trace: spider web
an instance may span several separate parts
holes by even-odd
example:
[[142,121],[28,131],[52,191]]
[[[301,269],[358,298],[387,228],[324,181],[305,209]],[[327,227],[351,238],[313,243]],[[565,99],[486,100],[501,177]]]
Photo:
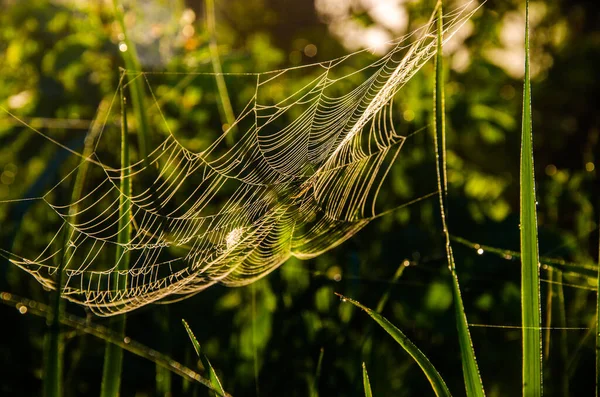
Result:
[[[79,163],[62,181],[38,200],[56,219],[45,224],[52,230],[48,243],[35,257],[4,251],[2,255],[33,276],[48,289],[60,288],[63,297],[88,307],[99,315],[107,316],[126,312],[156,301],[180,299],[219,283],[229,286],[246,285],[270,273],[292,256],[302,259],[312,258],[343,243],[372,220],[387,212],[378,199],[385,178],[403,146],[413,136],[396,133],[393,100],[404,85],[436,52],[436,25],[433,17],[420,29],[393,42],[393,48],[386,56],[362,68],[350,70],[350,61],[364,51],[322,63],[261,73],[226,74],[252,81],[254,92],[246,105],[238,114],[236,122],[202,151],[194,152],[186,148],[170,130],[149,72],[125,71],[105,116],[99,115],[100,131],[87,154],[72,152]],[[133,79],[142,79],[151,93],[152,109],[161,121],[162,142],[150,153],[125,169],[109,165],[119,138],[110,132],[119,128],[108,120],[120,87],[130,84]],[[475,11],[468,4],[445,16],[444,37],[448,40]],[[73,200],[59,193],[73,185],[81,167],[87,167],[88,179],[95,182]],[[288,86],[290,81],[304,81],[302,88],[282,93],[273,101],[273,91]],[[123,224],[132,227],[131,239],[124,243],[117,240]],[[123,222],[119,205],[125,201],[131,208],[130,217]],[[132,188],[129,195],[119,189],[123,178]],[[130,267],[124,271],[121,265],[126,254],[130,256]],[[61,282],[57,282],[57,272],[63,272]],[[64,234],[68,244],[59,244]],[[122,252],[115,262],[115,252]]]

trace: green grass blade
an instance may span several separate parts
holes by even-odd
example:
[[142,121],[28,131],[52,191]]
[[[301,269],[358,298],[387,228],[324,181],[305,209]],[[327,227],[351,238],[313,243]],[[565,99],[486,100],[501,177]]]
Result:
[[[136,120],[138,148],[139,156],[144,163],[145,168],[150,169],[147,158],[150,132],[144,97],[144,88],[142,79],[135,78],[130,80],[130,91],[133,111]],[[117,396],[120,385],[123,352],[121,348],[113,344],[107,344],[105,354],[102,385],[101,390],[101,397]],[[125,23],[122,6],[118,0],[113,0],[115,18],[120,26],[123,34],[123,42],[126,46],[125,51],[121,51],[122,56],[127,70],[141,72],[141,68],[135,45],[129,39]],[[131,229],[128,225],[130,216],[124,213],[130,214],[130,204],[127,200],[121,202],[119,228],[120,232],[118,238],[120,243],[125,243],[130,240]],[[110,326],[118,333],[124,335],[125,331],[126,315],[124,314],[110,320]],[[117,260],[120,264],[119,270],[127,270],[129,266],[129,253],[124,253],[119,246],[116,253]],[[129,150],[127,140],[122,138],[122,146],[127,144],[127,151],[122,150],[122,168],[129,167]],[[122,128],[122,135],[127,136],[127,130],[123,89],[121,84],[122,111],[125,122]],[[128,192],[127,197],[131,192],[131,186],[129,182],[126,186],[121,186],[121,192]],[[118,282],[122,284],[118,287],[125,287],[126,278],[121,277]],[[121,79],[123,85],[125,70]],[[124,152],[126,152],[126,162],[124,162]],[[125,179],[122,174],[122,184]],[[121,221],[127,221],[122,226]]]
[[364,391],[365,397],[372,397],[372,393],[368,375],[365,363],[363,361],[362,367],[363,381]]
[[[72,231],[71,227],[65,223],[61,238],[62,242],[62,254],[60,258],[57,275],[57,288],[52,295],[52,310],[48,311],[47,318],[50,325],[48,333],[45,338],[44,376],[43,381],[43,396],[62,396],[63,362],[61,324],[60,320],[65,310],[65,302],[59,294],[62,287],[65,258],[70,255],[71,249],[67,243]],[[94,143],[102,128],[102,122],[109,112],[110,108],[107,101],[102,101],[97,114],[96,120],[92,125],[89,132],[86,136],[81,160],[77,169],[76,177],[71,194],[71,204],[69,214],[72,224],[76,224],[77,214],[79,212],[77,203],[81,197],[89,165],[85,159],[91,155],[94,149]]]
[[[138,143],[138,149],[140,157],[144,160],[144,165],[147,166],[148,143],[150,135],[149,125],[144,98],[144,86],[143,79],[139,78],[132,78],[130,84],[131,101],[138,130],[136,135]],[[125,65],[126,69],[131,72],[136,71],[141,73],[141,67],[135,45],[130,41],[128,36],[123,13],[122,5],[120,5],[118,0],[113,0],[114,11],[116,20],[121,28],[123,36],[123,42],[126,46],[126,50],[121,52]]]
[[529,47],[529,0],[526,4],[525,61],[525,70],[523,104],[522,137],[520,169],[520,185],[521,189],[520,200],[521,272],[522,279],[521,290],[523,350],[523,375],[522,383],[524,396],[541,396],[542,390],[541,317],[540,308],[539,261],[537,231],[536,200],[534,174],[532,127],[531,112],[531,93]]
[[[126,107],[122,84],[120,88],[121,104],[121,171],[119,209],[119,232],[117,238],[116,256],[117,270],[124,271],[129,270],[130,253],[122,247],[131,240],[131,203],[129,199],[131,195],[131,183],[129,165],[130,165]],[[103,375],[101,385],[101,397],[110,397],[118,395],[121,381],[123,351],[121,347],[108,343],[106,347],[104,359]],[[124,337],[126,321],[125,314],[110,319],[110,326],[119,336]],[[114,282],[120,290],[125,289],[127,285],[127,278],[116,273]]]
[[[216,38],[215,5],[214,0],[205,0],[206,25],[209,36],[209,51],[215,79],[220,100],[219,105],[219,110],[223,124],[227,124],[234,129],[235,117],[227,89],[223,74]],[[226,139],[229,144],[233,143],[232,139],[233,135],[229,133]]]
[[43,392],[43,397],[57,397],[62,395],[63,357],[63,339],[61,331],[60,317],[64,312],[65,303],[61,297],[62,281],[65,259],[68,249],[68,240],[70,228],[66,222],[63,224],[62,239],[62,255],[60,256],[57,274],[56,289],[52,295],[52,309],[49,313],[48,319],[50,324],[48,332],[46,336],[45,345]]
[[376,307],[375,311],[380,314],[381,314],[386,305],[390,295],[391,291],[395,285],[395,284],[402,275],[407,266],[403,261],[397,269],[384,293],[380,299]]
[[217,375],[205,354],[202,353],[200,345],[188,324],[183,318],[182,322],[189,336],[197,355],[198,355],[205,369],[208,373],[210,382],[212,387],[216,394],[220,396],[225,396],[226,394],[219,379]]
[[437,397],[438,396],[451,396],[451,395],[444,381],[438,372],[425,355],[396,327],[385,318],[379,314],[356,301],[336,293],[343,301],[353,304],[363,310],[379,324],[416,362],[421,368],[428,379]]
[[450,235],[447,224],[447,178],[446,155],[445,110],[443,54],[442,50],[443,36],[443,13],[442,0],[437,3],[437,50],[435,62],[434,117],[434,137],[436,153],[438,185],[441,218],[446,241],[446,249],[448,264],[451,272],[453,297],[463,372],[467,396],[485,397],[485,394],[477,363],[463,303],[451,245]]
[[531,93],[529,47],[529,0],[526,4],[525,61],[525,70],[523,104],[522,137],[520,169],[520,185],[521,189],[520,200],[521,272],[522,279],[521,290],[523,350],[523,375],[522,383],[524,396],[541,396],[542,390],[541,317],[540,308],[539,261],[537,231],[536,200],[534,174],[532,126],[531,113]]
[[188,324],[187,323],[183,318],[182,322],[187,333],[191,341],[195,351],[198,356],[200,357],[201,353],[201,349],[200,345]]

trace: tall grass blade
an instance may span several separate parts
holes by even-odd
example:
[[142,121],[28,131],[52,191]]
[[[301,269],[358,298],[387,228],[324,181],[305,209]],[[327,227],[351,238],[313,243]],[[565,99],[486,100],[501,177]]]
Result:
[[452,288],[455,313],[465,385],[467,396],[483,397],[485,394],[474,351],[462,298],[452,250],[450,236],[447,224],[447,179],[446,156],[445,109],[444,86],[444,73],[442,48],[443,38],[443,13],[442,0],[437,3],[437,51],[435,62],[434,117],[434,138],[436,151],[438,187],[441,218],[446,241],[446,247],[447,259],[452,279]]
[[529,47],[529,0],[526,4],[525,49],[525,69],[523,103],[522,136],[520,170],[520,204],[521,274],[522,278],[521,289],[523,352],[523,370],[522,377],[523,395],[527,397],[534,396],[541,396],[542,391],[541,319],[539,273],[539,261],[537,231],[536,200],[534,174],[531,109],[531,93]]
[[363,361],[362,367],[363,381],[364,391],[365,397],[372,397],[372,393],[368,375],[365,363]]
[[[220,100],[219,105],[219,110],[223,124],[227,124],[230,128],[234,128],[235,118],[233,110],[227,89],[223,74],[216,38],[215,5],[214,0],[205,0],[206,25],[209,36],[209,51],[215,79]],[[226,139],[229,144],[233,143],[232,139],[233,135],[229,133]]]
[[[130,252],[122,248],[131,240],[131,203],[129,199],[131,195],[131,180],[129,176],[130,171],[129,166],[130,165],[127,122],[126,103],[123,91],[122,83],[120,88],[121,106],[121,171],[119,207],[119,232],[117,237],[116,256],[117,270],[124,271],[129,270]],[[107,397],[118,396],[121,380],[123,350],[119,346],[112,344],[107,344],[104,359],[103,375],[101,385],[101,397]],[[110,326],[119,336],[124,337],[125,332],[126,318],[123,314],[110,319]],[[124,289],[127,284],[127,276],[118,277],[121,272],[117,272],[114,282],[118,289]]]
[[[130,90],[132,105],[137,127],[137,139],[139,156],[142,160],[146,169],[150,169],[147,156],[150,137],[150,132],[144,97],[144,88],[142,79],[133,77],[130,81]],[[101,397],[117,396],[119,389],[123,354],[122,349],[113,344],[107,344],[105,356],[101,392]],[[135,44],[129,40],[122,6],[118,0],[113,0],[113,5],[115,17],[122,31],[124,47],[125,51],[121,51],[122,56],[127,70],[142,72]],[[125,219],[129,220],[129,215],[124,216],[123,202],[121,201],[119,229],[122,233],[118,235],[119,243],[124,238],[123,242],[128,242],[131,231],[130,227],[121,228],[121,221]],[[126,314],[124,314],[110,320],[110,324],[117,333],[125,335]],[[129,254],[118,248],[116,256],[117,262],[122,255],[121,270],[127,270],[129,266]],[[125,138],[127,135],[127,131],[124,101],[123,86],[121,85],[122,111],[122,119],[125,119]],[[129,166],[129,151],[126,139],[122,140],[122,146],[127,145],[126,155],[127,167]],[[129,183],[125,191],[121,185],[121,192],[127,191],[127,197],[131,192],[131,187]],[[127,207],[126,212],[130,212],[130,203],[126,202]],[[126,73],[123,70],[122,85]],[[122,147],[122,169],[124,156]],[[119,282],[127,281],[123,276]],[[152,196],[155,202],[154,194]]]
[[60,316],[64,313],[65,303],[61,297],[62,283],[63,285],[62,277],[64,269],[65,258],[68,250],[68,240],[70,228],[66,222],[63,224],[62,239],[62,253],[60,256],[57,274],[56,289],[52,295],[52,309],[49,313],[48,317],[49,329],[45,339],[44,375],[43,386],[43,393],[44,397],[55,397],[62,396],[63,357],[63,338],[61,332]]
[[[150,131],[144,98],[144,86],[142,78],[132,78],[130,84],[130,91],[133,110],[138,130],[137,135],[139,156],[145,161],[144,165],[147,166],[148,143],[150,135]],[[116,20],[121,28],[125,52],[121,52],[125,65],[126,69],[132,72],[141,72],[141,67],[134,43],[129,40],[124,17],[122,5],[119,4],[119,0],[113,0],[114,11]]]
[[[63,281],[63,274],[65,258],[70,254],[71,248],[67,243],[72,231],[69,225],[65,223],[61,238],[62,242],[62,253],[57,274],[57,287],[52,296],[52,310],[48,311],[46,316],[50,326],[45,342],[44,372],[43,383],[43,396],[62,396],[63,359],[62,349],[61,320],[65,310],[65,301],[60,297]],[[102,129],[100,120],[104,120],[110,109],[107,101],[101,101],[96,119],[92,125],[89,132],[86,136],[81,160],[78,167],[71,195],[71,203],[75,203],[70,207],[69,214],[73,224],[76,223],[78,208],[77,203],[81,197],[89,165],[84,159],[90,156],[94,149],[94,142]]]
[[450,392],[441,376],[425,355],[403,333],[385,318],[379,314],[356,301],[336,293],[343,301],[350,303],[363,310],[377,322],[416,362],[420,367],[428,379],[437,397],[438,396],[451,396]]
[[197,355],[198,355],[205,369],[208,373],[210,382],[213,389],[217,395],[221,396],[225,396],[226,394],[219,379],[216,374],[206,355],[202,353],[200,345],[192,331],[186,321],[182,319],[182,322],[189,336]]

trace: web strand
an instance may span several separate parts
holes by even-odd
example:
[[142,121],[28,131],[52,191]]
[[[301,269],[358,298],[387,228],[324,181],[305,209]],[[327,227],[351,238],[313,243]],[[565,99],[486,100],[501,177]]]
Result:
[[[404,86],[436,52],[436,26],[433,16],[424,27],[393,42],[393,48],[387,55],[361,68],[350,69],[351,61],[365,50],[323,63],[259,73],[221,73],[226,76],[255,78],[254,93],[233,124],[202,151],[194,152],[183,146],[170,128],[151,76],[173,74],[125,70],[106,113],[99,112],[100,127],[90,156],[78,153],[9,113],[27,128],[39,134],[84,162],[93,184],[73,201],[60,200],[60,193],[79,172],[77,166],[42,198],[29,198],[47,207],[54,219],[48,244],[33,259],[3,250],[2,255],[32,275],[47,288],[56,288],[56,258],[65,254],[63,297],[88,307],[98,315],[108,316],[126,312],[163,299],[175,300],[192,295],[217,283],[232,286],[246,285],[272,272],[292,256],[303,259],[312,258],[343,243],[371,221],[396,209],[378,210],[378,199],[388,173],[405,145],[413,139],[416,134],[401,135],[396,131],[393,99]],[[109,166],[111,157],[101,150],[109,139],[111,123],[109,115],[115,104],[116,93],[136,79],[143,80],[152,100],[149,112],[159,124],[164,138],[146,158],[137,159],[125,171]],[[443,28],[446,41],[476,12],[467,5],[447,15]],[[118,206],[124,200],[131,207],[131,218],[123,222]],[[130,241],[124,243],[116,239],[124,224],[132,229]],[[68,246],[59,247],[55,242],[64,228],[69,228]],[[133,188],[130,195],[118,188],[125,177]],[[126,252],[130,257],[130,270],[118,270]],[[284,92],[295,78],[302,82],[298,88]],[[123,249],[121,259],[114,261],[116,246]],[[438,192],[432,192],[405,205],[431,197]],[[201,76],[205,73],[184,73]]]

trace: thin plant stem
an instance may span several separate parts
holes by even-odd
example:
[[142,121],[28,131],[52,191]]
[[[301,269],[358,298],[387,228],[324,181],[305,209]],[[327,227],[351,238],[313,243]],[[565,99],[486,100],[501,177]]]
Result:
[[485,396],[485,394],[476,359],[461,293],[452,249],[450,236],[447,224],[447,195],[448,189],[447,184],[445,110],[444,83],[443,50],[442,46],[443,40],[443,2],[439,0],[437,6],[437,53],[435,59],[434,117],[434,140],[436,152],[436,165],[440,211],[448,264],[451,276],[455,313],[465,385],[467,396]]
[[[129,166],[130,162],[129,155],[126,103],[123,91],[123,84],[120,88],[121,104],[121,167],[119,221],[118,243],[116,247],[116,256],[117,270],[114,274],[114,282],[118,290],[124,290],[127,286],[127,278],[126,273],[129,269],[130,252],[123,247],[128,244],[131,238],[131,202],[129,198],[131,194],[131,180],[129,176],[130,171]],[[103,373],[100,397],[110,397],[119,395],[122,368],[123,350],[115,344],[107,344],[105,351]],[[110,319],[110,326],[119,336],[125,337],[126,315],[120,315]]]
[[231,130],[226,139],[230,146],[233,142],[233,134],[235,127],[235,117],[224,78],[219,53],[216,37],[215,4],[214,0],[205,0],[206,25],[209,36],[209,51],[216,84],[220,100],[219,103],[219,110],[221,117],[222,123],[227,125]]

